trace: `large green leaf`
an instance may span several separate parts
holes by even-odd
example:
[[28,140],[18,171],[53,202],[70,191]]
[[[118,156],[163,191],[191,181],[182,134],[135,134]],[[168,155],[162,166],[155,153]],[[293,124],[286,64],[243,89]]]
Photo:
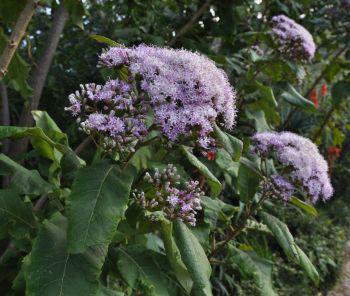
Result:
[[66,252],[67,243],[66,239],[67,219],[57,212],[50,220],[45,220],[36,240],[34,243],[33,248],[27,260],[24,274],[26,282],[26,295],[31,296],[51,296],[63,295],[67,296],[88,295],[94,295],[98,292],[99,284],[98,279],[107,250],[103,245],[95,248],[90,248],[83,254],[70,254]]
[[312,216],[317,216],[318,214],[318,213],[314,206],[303,201],[295,197],[292,197],[290,201],[290,203],[297,207],[301,209],[305,212]]
[[288,83],[284,83],[280,85],[280,86],[282,90],[280,97],[292,105],[299,107],[307,111],[314,111],[316,110],[313,102],[303,97],[293,86]]
[[23,202],[18,193],[12,190],[4,189],[0,190],[0,227],[2,227],[1,225],[6,224],[8,225],[10,233],[17,237],[19,235],[22,237],[29,235],[28,229],[34,229],[36,226],[36,222],[33,215],[32,211],[32,207],[30,203]]
[[186,267],[182,261],[180,252],[177,246],[173,237],[173,224],[166,221],[162,221],[162,235],[167,258],[178,280],[185,290],[186,290],[189,294],[193,286],[193,282]]
[[238,172],[237,186],[238,186],[240,200],[246,203],[253,199],[254,196],[257,191],[260,181],[260,174],[258,169],[255,163],[246,158],[242,157],[240,160],[240,164]]
[[277,107],[278,105],[273,92],[272,88],[268,86],[266,86],[261,83],[257,81],[255,81],[255,85],[259,91],[264,100],[272,107]]
[[316,269],[306,255],[296,244],[293,237],[288,228],[288,226],[277,218],[265,212],[260,212],[260,216],[262,220],[267,226],[273,234],[287,256],[292,260],[301,266],[307,275],[318,285],[319,280],[319,276]]
[[148,293],[141,295],[152,295],[156,296],[161,295],[167,296],[173,294],[168,291],[172,288],[168,286],[167,275],[162,270],[160,264],[162,263],[157,261],[159,254],[157,254],[140,246],[134,245],[127,248],[118,247],[117,254],[117,261],[116,263],[119,271],[122,277],[129,286],[133,289],[137,289],[140,284],[144,287],[147,286]]
[[175,240],[178,247],[180,251],[182,260],[186,266],[193,280],[193,284],[192,295],[198,295],[205,296],[212,295],[211,284],[210,285],[211,266],[201,245],[197,239],[183,222],[179,221],[174,221],[174,230]]
[[25,194],[40,195],[48,193],[53,190],[53,186],[43,179],[36,170],[29,170],[22,166],[17,163],[5,155],[0,153],[0,174],[12,174],[11,185],[13,187],[20,193]]
[[116,165],[104,161],[88,167],[78,170],[77,176],[73,185],[71,194],[68,199],[69,203],[68,251],[74,253],[84,252],[87,247],[100,244],[106,244],[110,243],[117,229],[118,223],[123,216],[126,208],[133,178],[131,171],[127,170],[123,170]]
[[238,161],[241,155],[243,148],[243,142],[240,140],[236,138],[231,135],[224,132],[216,125],[214,127],[214,131],[216,136],[219,141],[219,142],[229,154],[235,161]]
[[46,111],[34,110],[31,112],[35,121],[36,127],[41,128],[46,135],[54,141],[61,144],[68,145],[68,142],[67,135],[62,132],[61,130],[54,121],[48,114]]
[[259,110],[256,106],[250,105],[249,107],[249,104],[245,110],[245,113],[248,119],[252,120],[254,121],[254,125],[257,131],[257,132],[261,132],[271,130],[266,120],[265,114],[264,111],[259,108]]
[[272,266],[271,262],[259,257],[252,251],[248,252],[243,251],[231,245],[229,247],[230,259],[239,269],[242,274],[252,278],[255,284],[259,291],[261,296],[275,296],[277,295],[273,289],[272,281],[271,276]]
[[192,154],[189,147],[188,147],[181,145],[180,148],[191,164],[197,168],[206,178],[208,182],[211,189],[211,192],[213,196],[217,196],[220,194],[221,190],[221,184],[219,181],[211,172],[196,156]]
[[106,44],[113,47],[114,46],[119,46],[121,45],[117,42],[107,37],[100,35],[95,34],[91,34],[89,37],[95,40],[100,43]]

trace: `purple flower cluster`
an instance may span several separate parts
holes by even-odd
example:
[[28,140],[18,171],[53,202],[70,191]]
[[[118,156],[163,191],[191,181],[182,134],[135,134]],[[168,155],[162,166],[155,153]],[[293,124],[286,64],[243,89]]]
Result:
[[287,197],[292,190],[287,183],[293,184],[293,186],[306,190],[311,199],[314,203],[320,198],[325,201],[331,197],[333,193],[333,189],[328,174],[328,167],[327,163],[323,157],[319,152],[315,144],[308,139],[290,132],[263,132],[255,134],[252,138],[253,143],[252,151],[264,158],[273,157],[284,167],[279,171],[283,178],[274,176],[271,181],[276,185],[280,187],[282,192],[285,192],[284,197]]
[[273,16],[272,21],[273,27],[272,31],[274,35],[279,46],[279,50],[282,54],[288,58],[294,59],[302,61],[311,61],[314,56],[316,48],[312,35],[302,26],[297,23],[293,20],[284,15]]
[[107,151],[116,147],[121,151],[126,150],[132,150],[137,139],[141,139],[147,135],[147,129],[145,123],[147,108],[141,106],[135,107],[136,102],[138,98],[131,85],[120,80],[109,80],[106,84],[102,85],[91,84],[81,85],[81,90],[74,93],[69,96],[70,106],[65,109],[71,112],[74,117],[77,117],[77,121],[82,129],[88,134],[98,134],[102,140],[102,145]]
[[184,50],[179,50],[142,45],[132,48],[114,47],[101,54],[99,65],[112,68],[128,67],[129,73],[139,84],[142,91],[147,94],[151,108],[154,110],[154,122],[161,127],[163,132],[170,141],[175,141],[181,136],[194,136],[200,147],[207,150],[216,144],[209,134],[213,131],[213,124],[219,118],[223,118],[222,122],[226,128],[231,129],[235,122],[236,113],[235,100],[235,92],[229,83],[225,72],[217,68],[211,60],[199,54]]
[[152,176],[147,172],[144,179],[147,183],[151,184],[152,189],[146,192],[136,190],[133,194],[137,202],[145,209],[151,211],[156,211],[160,210],[164,212],[169,220],[173,220],[177,219],[185,222],[192,226],[195,226],[196,222],[195,216],[198,210],[201,210],[200,199],[204,194],[198,186],[199,182],[195,181],[186,182],[182,188],[180,188],[181,185],[179,181],[180,177],[177,173],[176,167],[169,163],[167,167],[161,173],[157,168]]

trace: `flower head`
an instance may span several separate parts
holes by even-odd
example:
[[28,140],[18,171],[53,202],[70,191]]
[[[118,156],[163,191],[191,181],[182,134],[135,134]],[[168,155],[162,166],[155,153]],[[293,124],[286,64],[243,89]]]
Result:
[[[312,202],[316,202],[318,199],[327,200],[333,195],[333,189],[328,176],[328,167],[327,163],[323,157],[319,152],[315,144],[308,139],[290,132],[263,132],[255,134],[252,138],[254,150],[253,151],[263,157],[273,157],[279,162],[282,167],[280,174],[286,182],[290,182],[294,186],[306,191],[311,198]],[[282,187],[287,188],[280,178],[274,179],[274,184],[284,184]]]
[[125,48],[115,47],[101,54],[99,65],[110,67],[128,66],[132,78],[139,77],[141,91],[147,94],[150,107],[154,110],[155,123],[161,127],[163,132],[170,141],[175,141],[181,136],[195,135],[198,145],[205,150],[210,149],[214,142],[210,135],[213,130],[213,123],[222,117],[222,124],[229,129],[233,127],[236,115],[235,98],[235,92],[229,83],[225,72],[217,68],[213,62],[204,56],[196,53],[181,49],[178,50],[141,45],[133,48]]
[[279,46],[279,50],[282,54],[288,58],[303,61],[311,61],[314,56],[316,48],[312,35],[302,26],[297,23],[293,20],[284,15],[277,15],[272,18],[273,29],[272,30],[274,36]]

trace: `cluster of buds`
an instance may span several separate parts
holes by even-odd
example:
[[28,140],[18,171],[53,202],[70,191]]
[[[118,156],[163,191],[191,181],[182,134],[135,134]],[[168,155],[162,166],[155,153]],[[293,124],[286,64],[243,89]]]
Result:
[[269,179],[264,181],[263,184],[263,189],[265,193],[272,197],[276,197],[276,196],[280,198],[286,202],[289,201],[292,196],[294,192],[294,185],[286,179],[280,175],[278,174],[272,174]]
[[81,90],[74,93],[69,96],[70,106],[66,108],[76,119],[81,128],[87,135],[98,136],[101,145],[107,152],[115,148],[122,152],[128,152],[133,151],[135,144],[140,140],[147,135],[147,129],[145,123],[147,112],[147,108],[140,103],[137,95],[133,90],[131,85],[123,81],[117,79],[115,80],[109,80],[105,85],[97,85],[93,83],[80,86]]
[[137,203],[141,205],[145,209],[152,212],[157,211],[163,211],[169,220],[178,220],[183,221],[192,226],[196,226],[196,215],[198,210],[201,210],[200,198],[205,194],[199,187],[199,181],[190,181],[181,186],[180,177],[177,173],[176,167],[169,163],[168,166],[160,172],[157,168],[153,175],[146,173],[144,179],[151,187],[149,190],[145,191],[134,190],[133,195]]

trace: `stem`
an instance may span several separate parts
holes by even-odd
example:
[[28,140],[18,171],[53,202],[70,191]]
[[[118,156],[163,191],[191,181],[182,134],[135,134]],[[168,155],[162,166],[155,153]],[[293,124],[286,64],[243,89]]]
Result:
[[28,25],[34,13],[35,9],[37,5],[34,0],[27,0],[26,4],[19,17],[16,23],[11,35],[8,43],[2,53],[0,60],[0,82],[4,77],[8,71],[8,67],[26,31]]
[[33,211],[36,212],[38,212],[44,205],[48,199],[48,195],[46,194],[45,194],[41,196],[37,201],[34,207],[33,206]]
[[81,153],[92,141],[93,143],[93,138],[89,136],[85,138],[77,147],[74,151],[77,155]]
[[203,4],[196,12],[192,17],[177,33],[173,39],[169,41],[168,45],[170,46],[174,46],[180,37],[184,35],[190,30],[193,25],[207,10],[212,0],[206,0]]

